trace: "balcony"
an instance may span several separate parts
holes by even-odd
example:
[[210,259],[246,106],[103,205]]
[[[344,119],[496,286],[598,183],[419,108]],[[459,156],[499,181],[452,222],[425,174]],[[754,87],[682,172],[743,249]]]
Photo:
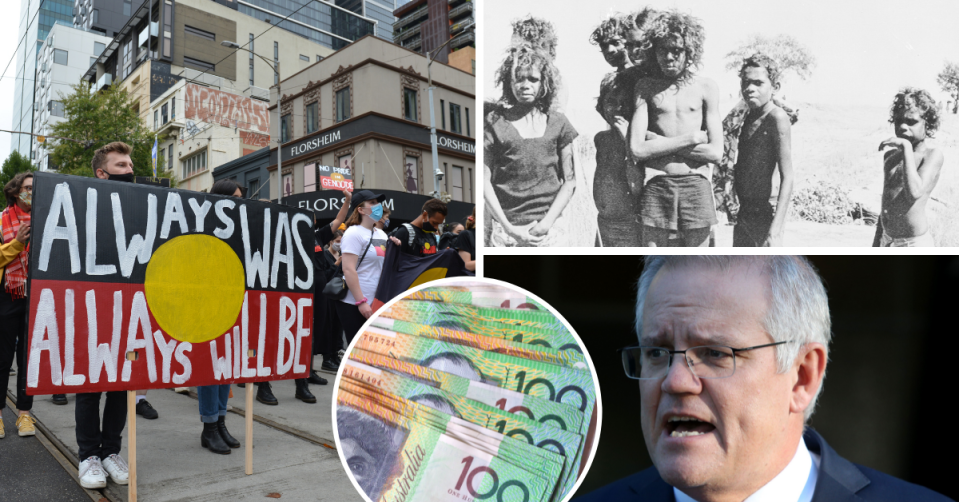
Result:
[[94,91],[98,91],[104,88],[112,85],[113,79],[113,75],[105,72],[97,82],[95,86]]
[[451,43],[450,47],[455,49],[456,48],[465,46],[471,43],[475,43],[475,32],[471,30],[460,35],[455,37]]
[[402,44],[402,47],[406,48],[410,50],[416,51],[422,47],[422,41],[421,37],[417,37],[417,38],[407,41]]
[[450,32],[453,37],[465,31],[473,28],[475,24],[473,18],[468,18],[454,24],[450,28]]
[[404,27],[412,24],[418,20],[422,17],[427,15],[428,11],[428,6],[424,4],[424,6],[414,11],[408,15],[398,20],[393,24],[394,32],[396,32]]
[[404,40],[407,40],[411,38],[415,35],[421,34],[421,25],[417,25],[417,26],[411,29],[406,30],[401,33],[394,35],[394,43],[400,43]]
[[474,6],[472,2],[467,2],[454,8],[449,11],[449,17],[451,20],[456,18],[466,13],[473,12],[473,8]]

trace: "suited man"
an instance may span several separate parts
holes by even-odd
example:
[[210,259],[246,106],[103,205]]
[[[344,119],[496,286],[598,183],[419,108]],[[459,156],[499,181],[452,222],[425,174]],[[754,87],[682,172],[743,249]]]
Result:
[[820,393],[827,366],[831,327],[825,287],[814,268],[804,258],[776,255],[771,256],[649,257],[639,281],[636,314],[639,345],[622,349],[625,373],[639,382],[642,432],[654,467],[615,482],[575,500],[579,501],[724,502],[796,501],[801,502],[851,501],[949,501],[940,494],[842,459],[816,431],[806,427]]

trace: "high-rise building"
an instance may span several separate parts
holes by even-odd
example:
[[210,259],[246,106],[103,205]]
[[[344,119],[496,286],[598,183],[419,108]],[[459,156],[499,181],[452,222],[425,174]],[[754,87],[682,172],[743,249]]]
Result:
[[[397,8],[394,12],[396,20],[393,26],[393,41],[406,48],[425,54],[442,47],[434,56],[434,60],[449,64],[457,68],[475,74],[475,23],[474,4],[472,0],[412,0]],[[447,46],[442,45],[448,41]]]
[[[298,34],[327,47],[337,50],[368,34],[377,34],[376,25],[382,22],[376,18],[363,14],[363,12],[372,12],[371,9],[358,9],[352,4],[349,8],[338,5],[341,3],[365,5],[358,0],[349,1],[343,0],[237,0],[235,7],[240,12]],[[222,5],[231,4],[233,0],[219,0]],[[282,20],[293,12],[297,12],[286,20]],[[374,0],[364,0],[368,3]]]
[[[35,105],[34,95],[37,66],[37,59],[44,41],[55,23],[61,23],[72,27],[73,15],[73,0],[21,0],[20,19],[18,33],[18,40],[22,40],[16,55],[16,70],[12,130],[33,133],[33,122]],[[16,150],[30,159],[32,154],[33,137],[26,134],[13,134],[11,141],[11,150]]]
[[[74,26],[84,30],[98,33],[105,36],[114,37],[126,23],[130,17],[143,3],[150,2],[151,0],[75,0],[74,9]],[[153,0],[155,4],[161,0]]]
[[363,15],[376,21],[375,35],[381,38],[389,41],[393,41],[393,24],[395,20],[393,12],[402,2],[402,0],[335,0],[335,4],[340,7],[347,9],[355,13]]

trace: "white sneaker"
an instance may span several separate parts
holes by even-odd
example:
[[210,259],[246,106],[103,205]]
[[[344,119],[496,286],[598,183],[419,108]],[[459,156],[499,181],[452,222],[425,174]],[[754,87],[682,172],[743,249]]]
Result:
[[104,488],[107,486],[106,475],[98,456],[91,456],[79,464],[79,475],[81,487],[92,489]]
[[127,485],[129,481],[129,476],[128,467],[123,458],[116,454],[112,454],[102,461],[102,465],[104,469],[114,481],[116,483],[120,485]]

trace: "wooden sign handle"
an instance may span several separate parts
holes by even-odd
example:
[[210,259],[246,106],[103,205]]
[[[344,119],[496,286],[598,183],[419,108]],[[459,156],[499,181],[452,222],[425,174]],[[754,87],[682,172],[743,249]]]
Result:
[[136,484],[137,480],[136,473],[136,414],[135,410],[136,404],[136,391],[132,390],[127,390],[127,408],[129,437],[128,442],[128,463],[129,469],[128,492],[128,502],[136,502],[137,498],[137,493]]
[[255,385],[252,381],[245,385],[246,394],[245,415],[245,471],[247,475],[253,475],[253,448],[252,441],[253,419],[253,397]]

